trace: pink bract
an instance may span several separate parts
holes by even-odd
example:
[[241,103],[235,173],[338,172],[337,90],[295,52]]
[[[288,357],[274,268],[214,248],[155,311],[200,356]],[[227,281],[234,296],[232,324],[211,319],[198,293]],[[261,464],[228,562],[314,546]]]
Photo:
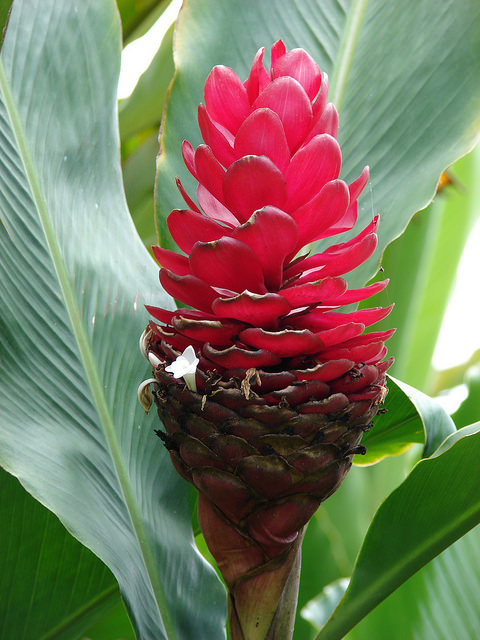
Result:
[[[368,259],[376,249],[378,217],[351,239],[343,242],[340,236],[354,227],[357,220],[357,201],[369,178],[368,166],[350,185],[341,179],[341,150],[336,138],[339,118],[334,105],[328,102],[328,78],[302,48],[287,51],[281,40],[272,46],[270,73],[263,68],[263,48],[257,52],[248,78],[243,83],[232,69],[217,65],[205,81],[204,104],[199,107],[198,119],[204,143],[195,149],[185,140],[182,151],[186,166],[198,182],[196,205],[177,181],[188,208],[172,211],[166,222],[175,242],[185,255],[154,247],[154,254],[161,266],[160,281],[169,294],[192,309],[172,313],[150,307],[153,346],[158,356],[168,362],[191,343],[200,358],[196,384],[201,393],[212,374],[227,381],[234,371],[255,367],[264,373],[296,370],[297,381],[310,379],[299,374],[336,361],[352,363],[346,372],[342,366],[335,388],[371,401],[382,392],[378,382],[392,361],[382,361],[387,353],[384,344],[392,332],[365,333],[365,328],[384,318],[392,308],[374,308],[353,312],[343,307],[365,299],[384,289],[388,281],[352,290],[343,277]],[[332,245],[320,253],[309,255],[309,244],[319,239],[332,237]],[[353,367],[363,383],[353,387],[341,383],[350,375]],[[280,397],[269,396],[269,403],[280,403]]]

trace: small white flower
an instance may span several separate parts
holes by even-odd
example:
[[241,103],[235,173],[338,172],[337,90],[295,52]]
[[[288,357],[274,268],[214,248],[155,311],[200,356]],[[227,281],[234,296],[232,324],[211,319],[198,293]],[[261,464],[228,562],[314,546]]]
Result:
[[188,388],[196,393],[197,390],[195,376],[196,369],[199,363],[199,359],[197,358],[193,348],[190,344],[185,350],[182,355],[178,356],[170,365],[165,368],[165,371],[172,373],[175,379],[183,378]]

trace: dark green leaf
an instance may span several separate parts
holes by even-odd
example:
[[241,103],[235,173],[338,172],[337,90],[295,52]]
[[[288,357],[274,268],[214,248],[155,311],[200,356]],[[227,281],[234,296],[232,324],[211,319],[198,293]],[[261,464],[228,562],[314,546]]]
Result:
[[154,23],[158,19],[170,2],[170,0],[117,0],[118,9],[121,17],[124,44],[142,36]]
[[181,161],[180,142],[185,138],[197,146],[201,141],[196,119],[197,104],[203,99],[203,83],[214,64],[224,64],[233,68],[242,79],[246,77],[257,49],[282,37],[288,48],[302,47],[309,51],[331,79],[330,97],[340,112],[340,140],[344,163],[341,175],[349,180],[356,177],[366,163],[371,167],[371,189],[367,188],[360,203],[359,228],[365,226],[378,211],[382,214],[378,251],[370,261],[352,275],[351,283],[363,282],[376,271],[381,253],[387,244],[402,232],[411,216],[430,202],[442,170],[471,148],[478,134],[480,97],[480,6],[472,0],[461,3],[450,0],[441,4],[433,0],[421,2],[349,1],[328,0],[321,2],[306,0],[259,2],[255,0],[236,2],[190,0],[179,13],[175,41],[176,73],[164,119],[157,186],[157,208],[162,244],[172,246],[163,222],[170,210],[182,204],[172,176],[179,175],[191,191],[193,183]]
[[385,458],[375,465],[352,468],[337,492],[322,504],[308,525],[302,548],[302,568],[295,634],[295,640],[312,640],[313,636],[311,626],[300,615],[301,608],[319,593],[323,587],[342,577],[350,575],[363,540],[372,518],[381,503],[407,476],[419,453],[409,449],[405,454]]
[[123,603],[120,601],[107,615],[94,625],[87,630],[84,635],[89,640],[136,640]]
[[121,181],[116,106],[116,91],[120,60],[120,30],[114,0],[98,0],[88,3],[60,3],[55,0],[15,0],[0,60],[0,202],[1,300],[0,323],[2,375],[0,390],[0,463],[20,478],[25,487],[60,518],[71,532],[106,563],[117,578],[138,635],[141,640],[219,638],[223,637],[224,592],[213,571],[193,548],[187,485],[175,473],[165,451],[153,434],[155,416],[146,419],[135,395],[139,382],[149,375],[149,368],[138,352],[138,338],[148,319],[142,303],[149,301],[172,307],[172,302],[159,291],[157,269],[137,236],[126,207]]
[[129,156],[123,164],[124,189],[129,209],[137,231],[147,248],[157,243],[156,237],[154,213],[154,199],[153,188],[155,177],[155,166],[158,149],[158,133],[154,132],[141,144]]
[[462,427],[480,419],[480,366],[476,365],[467,371],[465,382],[468,390],[468,395],[455,412],[452,417],[458,429]]
[[478,461],[480,453],[480,423],[452,434],[433,457],[419,461],[407,478],[380,506],[370,526],[359,554],[347,591],[332,615],[315,640],[335,640],[341,638],[378,604],[429,561],[480,522],[480,496],[478,490]]
[[388,412],[378,415],[374,420],[373,428],[364,435],[362,442],[367,448],[366,456],[357,456],[354,464],[361,465],[373,463],[388,455],[396,455],[403,452],[414,443],[425,443],[424,456],[429,456],[449,434],[455,432],[455,426],[451,418],[437,401],[408,385],[389,376],[388,381],[389,392],[385,401],[385,408]]
[[[402,640],[408,639],[423,640],[433,638],[440,640],[469,640],[476,637],[480,623],[480,610],[478,606],[478,595],[480,588],[478,568],[478,550],[480,542],[480,528],[476,527],[424,567],[393,593],[345,636],[349,640],[368,640],[385,637],[385,630],[388,629],[388,640]],[[331,605],[332,595],[339,599],[343,594],[341,590],[342,585],[346,589],[348,581],[327,586],[322,593],[305,607],[301,613],[319,630],[328,617],[328,610]]]
[[120,601],[118,586],[112,574],[100,560],[70,535],[55,516],[25,491],[14,477],[0,469],[0,575],[0,637],[4,640],[35,640],[46,638],[76,639],[97,619],[101,617]]

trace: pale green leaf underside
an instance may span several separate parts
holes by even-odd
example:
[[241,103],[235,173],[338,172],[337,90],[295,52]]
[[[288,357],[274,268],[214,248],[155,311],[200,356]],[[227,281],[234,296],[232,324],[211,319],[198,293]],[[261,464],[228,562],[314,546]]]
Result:
[[[113,0],[98,0],[75,4],[41,0],[17,0],[11,16],[0,62],[0,190],[1,312],[0,461],[44,504],[57,513],[66,526],[110,567],[118,580],[141,640],[222,637],[223,596],[220,584],[193,548],[186,487],[174,472],[166,454],[153,434],[154,416],[146,420],[136,398],[136,387],[149,371],[138,351],[138,338],[148,318],[142,306],[158,289],[157,270],[136,234],[126,208],[121,182],[115,103],[120,56],[120,28]],[[172,303],[165,297],[156,300],[168,306]]]
[[176,74],[172,87],[163,124],[157,184],[157,211],[161,243],[175,248],[162,223],[172,208],[184,206],[172,179],[177,174],[194,196],[194,182],[183,165],[180,150],[181,141],[188,138],[194,146],[201,142],[196,116],[198,103],[203,100],[203,84],[214,64],[224,64],[233,68],[243,80],[247,75],[258,47],[265,46],[267,65],[269,46],[280,37],[289,48],[302,47],[312,55],[332,81],[331,100],[336,100],[340,115],[339,141],[342,147],[343,165],[341,176],[349,180],[357,176],[367,163],[371,168],[371,181],[361,198],[358,229],[363,228],[377,212],[381,214],[378,251],[366,265],[349,276],[353,285],[363,282],[375,272],[383,248],[404,229],[411,216],[430,201],[441,171],[471,148],[478,135],[480,104],[480,6],[473,0],[460,3],[451,0],[439,4],[435,0],[396,2],[381,0],[295,0],[291,2],[246,0],[239,3],[220,0],[186,0],[178,21],[175,37]]

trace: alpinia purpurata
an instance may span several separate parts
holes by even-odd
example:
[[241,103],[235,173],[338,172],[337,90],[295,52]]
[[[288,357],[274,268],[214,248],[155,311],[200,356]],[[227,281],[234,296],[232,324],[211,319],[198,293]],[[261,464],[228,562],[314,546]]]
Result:
[[[386,348],[384,344],[394,331],[365,332],[366,328],[387,316],[390,307],[343,311],[344,307],[368,298],[386,287],[387,281],[351,290],[343,276],[368,259],[376,248],[378,217],[348,242],[337,237],[356,225],[358,198],[369,178],[368,166],[350,185],[340,179],[341,153],[337,140],[338,116],[334,105],[327,104],[328,78],[302,48],[287,51],[281,40],[272,46],[270,74],[262,64],[263,48],[256,55],[248,78],[243,84],[232,69],[217,65],[208,76],[198,118],[204,143],[195,149],[186,141],[182,148],[184,162],[198,183],[195,203],[177,181],[188,208],[171,212],[166,224],[184,255],[154,246],[154,254],[161,266],[160,281],[168,293],[190,307],[172,311],[148,307],[153,318],[141,342],[154,367],[155,398],[166,432],[158,431],[178,472],[199,490],[199,521],[208,544],[229,587],[233,638],[257,638],[274,637],[272,618],[298,546],[299,532],[322,502],[338,488],[356,453],[363,451],[360,442],[385,395]],[[187,387],[172,364],[189,345],[198,358],[196,370],[185,356],[182,366],[195,374],[196,391]],[[268,615],[251,604],[266,592],[277,601]],[[316,240],[335,237],[328,249],[312,256],[305,248]]]

